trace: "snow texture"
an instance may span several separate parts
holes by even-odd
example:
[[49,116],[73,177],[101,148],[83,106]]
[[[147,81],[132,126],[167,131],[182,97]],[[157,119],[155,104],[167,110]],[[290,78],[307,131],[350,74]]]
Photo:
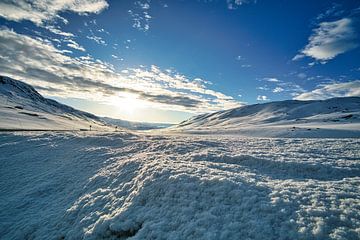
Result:
[[360,239],[360,139],[341,139],[249,138],[230,136],[134,135],[126,132],[110,133],[78,132],[79,133],[20,132],[0,134],[0,239],[7,239],[277,239]]

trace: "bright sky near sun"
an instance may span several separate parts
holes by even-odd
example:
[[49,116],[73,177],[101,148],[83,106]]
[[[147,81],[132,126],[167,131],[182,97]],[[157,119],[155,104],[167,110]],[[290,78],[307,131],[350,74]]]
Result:
[[74,107],[103,116],[135,121],[176,123],[196,114],[226,109],[246,104],[289,99],[309,100],[345,96],[360,96],[360,4],[359,0],[337,1],[320,0],[322,1],[215,0],[142,0],[138,1],[82,0],[50,1],[42,0],[1,0],[0,5],[0,74],[21,80],[32,85],[42,94]]

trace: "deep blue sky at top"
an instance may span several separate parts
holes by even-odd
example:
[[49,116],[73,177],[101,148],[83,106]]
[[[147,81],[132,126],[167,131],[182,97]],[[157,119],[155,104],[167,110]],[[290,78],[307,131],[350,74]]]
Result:
[[[235,97],[240,93],[243,97],[239,100],[255,104],[257,95],[262,94],[268,95],[273,100],[292,98],[286,94],[271,94],[259,91],[255,88],[264,84],[257,79],[272,77],[295,82],[305,88],[310,88],[319,83],[305,79],[298,78],[295,73],[304,73],[309,76],[322,75],[324,79],[329,78],[339,81],[341,75],[349,76],[343,80],[360,79],[360,71],[353,71],[360,67],[360,47],[354,50],[338,56],[325,64],[321,64],[308,68],[306,64],[313,60],[291,61],[297,52],[306,45],[316,22],[316,17],[332,6],[334,2],[341,4],[344,9],[353,9],[360,6],[359,1],[259,1],[255,4],[245,4],[234,10],[229,10],[223,0],[205,3],[203,1],[169,1],[165,3],[169,6],[164,9],[163,4],[154,1],[149,12],[153,17],[150,24],[150,30],[146,32],[139,31],[131,26],[131,18],[126,10],[132,9],[132,1],[109,1],[110,7],[101,14],[94,16],[98,25],[111,32],[110,41],[124,45],[125,40],[130,39],[129,49],[120,46],[117,51],[111,48],[99,47],[92,42],[78,40],[86,48],[95,50],[91,54],[101,59],[112,61],[111,54],[116,54],[124,58],[124,62],[114,64],[120,69],[124,67],[155,64],[163,68],[172,67],[188,76],[200,76],[213,82],[217,89]],[[76,16],[78,25],[71,30],[82,29],[81,17]],[[242,65],[251,65],[251,67],[242,67]],[[241,60],[237,60],[237,56],[241,56]]]
[[[284,0],[270,1],[260,0],[247,2],[230,10],[227,1],[154,0],[141,2],[149,3],[150,7],[147,11],[151,18],[148,22],[149,29],[145,31],[134,27],[134,16],[128,12],[142,13],[135,1],[108,1],[109,7],[98,14],[80,15],[70,12],[63,12],[59,14],[68,20],[69,24],[59,23],[62,31],[74,33],[76,42],[86,49],[86,53],[97,59],[113,64],[117,72],[129,68],[155,65],[162,69],[173,69],[190,78],[200,77],[213,83],[210,88],[228,95],[241,102],[254,103],[266,100],[277,100],[292,99],[295,95],[291,88],[309,92],[324,84],[348,82],[360,79],[360,47],[354,47],[328,60],[316,59],[308,55],[297,60],[292,60],[309,42],[309,38],[322,22],[332,22],[346,18],[352,18],[352,27],[355,32],[352,40],[355,44],[359,43],[360,26],[359,21],[360,1],[336,1],[324,0],[318,1]],[[0,25],[6,26],[19,33],[34,35],[34,29],[48,36],[53,34],[27,21],[15,22],[0,18]],[[106,41],[106,46],[87,38],[93,33]],[[84,52],[74,50],[71,56],[84,56]],[[318,16],[333,8],[335,10],[322,18]],[[68,49],[64,43],[59,49]],[[274,91],[275,87],[280,87],[280,91]],[[266,79],[276,79],[274,82]],[[98,32],[102,28],[105,32]],[[276,85],[280,82],[286,84]]]

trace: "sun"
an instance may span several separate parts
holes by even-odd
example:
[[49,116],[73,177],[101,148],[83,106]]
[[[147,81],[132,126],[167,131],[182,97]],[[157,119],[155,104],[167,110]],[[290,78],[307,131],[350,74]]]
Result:
[[127,93],[120,93],[122,94],[111,99],[111,105],[115,106],[118,112],[119,113],[130,116],[140,109],[145,107],[145,102],[140,99],[137,98],[139,97],[135,94]]

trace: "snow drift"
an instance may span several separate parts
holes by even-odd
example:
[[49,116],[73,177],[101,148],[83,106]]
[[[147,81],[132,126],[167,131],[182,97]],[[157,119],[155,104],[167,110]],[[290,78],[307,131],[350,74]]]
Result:
[[347,97],[343,98],[336,98],[319,101],[301,101],[291,100],[250,105],[228,110],[196,116],[179,124],[171,129],[172,132],[201,133],[206,134],[210,133],[231,134],[235,134],[249,136],[276,137],[360,137],[360,97]]
[[0,133],[0,239],[204,239],[355,239],[360,239],[360,152],[358,139],[279,139],[243,138],[235,136],[157,136],[133,135],[125,132],[101,134],[93,132],[65,133]]

